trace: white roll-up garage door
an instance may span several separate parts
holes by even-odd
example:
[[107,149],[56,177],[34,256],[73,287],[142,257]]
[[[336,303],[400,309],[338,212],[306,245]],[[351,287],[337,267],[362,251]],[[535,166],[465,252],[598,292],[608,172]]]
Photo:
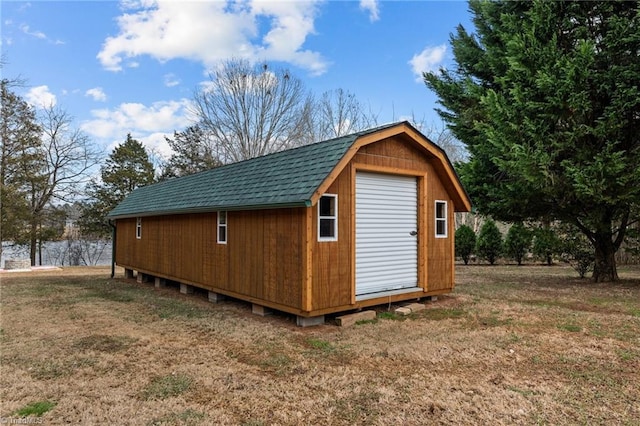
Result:
[[357,172],[356,177],[356,296],[417,287],[417,179],[412,177],[364,172]]

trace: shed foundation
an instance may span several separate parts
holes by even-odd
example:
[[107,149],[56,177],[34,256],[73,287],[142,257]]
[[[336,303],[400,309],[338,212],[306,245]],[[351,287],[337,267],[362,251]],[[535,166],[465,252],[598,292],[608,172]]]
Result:
[[321,316],[307,317],[297,316],[297,321],[296,319],[297,326],[301,327],[305,327],[322,325],[325,323],[325,319],[324,315],[319,315]]

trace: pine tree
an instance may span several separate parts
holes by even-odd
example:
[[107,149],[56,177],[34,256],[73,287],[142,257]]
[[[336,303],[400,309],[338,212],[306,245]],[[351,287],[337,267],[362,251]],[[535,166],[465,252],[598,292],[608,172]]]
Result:
[[474,231],[469,226],[465,225],[461,225],[456,231],[455,236],[455,254],[463,259],[466,266],[469,261],[470,257],[474,250],[476,245],[476,235]]
[[553,262],[553,257],[555,254],[559,254],[561,243],[553,228],[546,226],[548,227],[542,227],[534,230],[533,237],[533,254],[546,262],[548,266],[551,266]]
[[207,170],[221,165],[216,146],[210,139],[204,130],[199,126],[195,125],[187,128],[182,132],[174,132],[174,138],[165,137],[165,139],[173,151],[173,153],[167,162],[164,164],[162,174],[160,178],[162,180],[174,177],[186,176],[197,172]]
[[125,142],[117,146],[108,157],[105,163],[101,168],[101,180],[91,182],[86,190],[91,199],[81,207],[81,214],[79,225],[84,235],[104,238],[110,236],[111,230],[106,219],[107,214],[130,193],[136,188],[150,184],[154,182],[154,168],[143,145],[129,134]]
[[471,160],[460,169],[461,177],[478,211],[504,221],[545,220],[572,223],[591,242],[596,260],[593,275],[595,282],[618,279],[614,255],[622,243],[629,225],[640,218],[640,90],[638,77],[640,73],[640,2],[471,1],[470,5],[476,31],[473,35],[460,25],[451,39],[456,66],[436,73],[425,73],[425,82],[439,97],[444,109],[439,111],[458,139],[467,145]]
[[502,247],[502,236],[497,226],[493,220],[489,220],[484,223],[480,230],[476,245],[476,254],[487,261],[493,266],[501,253]]
[[528,251],[531,246],[532,236],[531,232],[520,222],[519,222],[512,225],[508,231],[504,243],[504,254],[511,257],[516,261],[518,265],[522,265],[523,260]]

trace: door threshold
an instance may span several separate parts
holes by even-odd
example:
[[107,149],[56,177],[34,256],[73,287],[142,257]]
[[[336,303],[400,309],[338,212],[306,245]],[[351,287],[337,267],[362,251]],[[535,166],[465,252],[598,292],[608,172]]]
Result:
[[360,295],[356,295],[356,302],[366,300],[378,298],[383,297],[392,296],[401,294],[410,293],[423,290],[421,287],[415,287],[398,289],[396,290],[390,290]]

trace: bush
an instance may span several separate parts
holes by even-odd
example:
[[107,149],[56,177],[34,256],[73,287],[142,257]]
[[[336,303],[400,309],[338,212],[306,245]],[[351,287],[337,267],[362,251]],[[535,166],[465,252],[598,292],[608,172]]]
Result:
[[534,231],[533,238],[533,248],[532,248],[534,256],[546,262],[550,267],[552,264],[554,255],[561,253],[561,242],[555,231],[552,228],[546,227],[544,228],[539,228]]
[[489,220],[481,227],[476,244],[476,254],[482,258],[487,260],[491,265],[493,265],[501,253],[502,243],[502,236],[494,221]]
[[455,237],[455,254],[463,259],[466,266],[469,261],[470,257],[474,250],[476,245],[476,235],[472,228],[466,225],[462,225],[456,230]]
[[575,228],[571,227],[565,231],[562,240],[562,256],[563,260],[570,264],[578,273],[580,278],[584,278],[587,273],[593,270],[595,259],[594,250],[591,244],[587,238]]
[[504,243],[504,254],[516,260],[518,265],[522,265],[523,258],[529,250],[531,245],[532,237],[531,233],[521,222],[513,224],[507,233]]

